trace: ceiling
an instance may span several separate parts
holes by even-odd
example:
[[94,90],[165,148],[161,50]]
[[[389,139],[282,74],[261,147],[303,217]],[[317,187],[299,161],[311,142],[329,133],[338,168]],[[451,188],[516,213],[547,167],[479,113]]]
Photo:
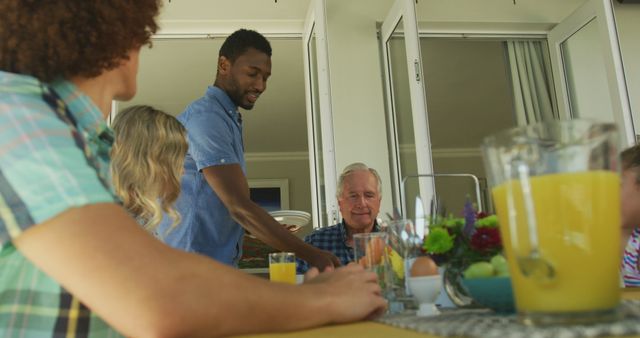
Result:
[[257,21],[274,20],[303,20],[306,15],[310,0],[218,0],[214,1],[208,0],[173,0],[169,1],[165,0],[163,8],[159,20],[228,20],[232,21],[237,20]]
[[266,34],[301,34],[310,0],[218,0],[214,1],[208,0],[172,0],[169,4],[166,0],[160,15],[160,33],[172,34],[207,33],[222,35],[227,35],[239,27],[254,29]]
[[[523,18],[530,22],[557,22],[573,11],[579,5],[585,2],[584,0],[416,0],[416,9],[418,21],[438,21],[477,22],[484,21],[507,22],[516,22],[515,18]],[[208,21],[235,22],[242,21],[248,24],[270,21],[299,21],[305,19],[310,0],[175,0],[170,1],[165,0],[160,17],[160,22],[179,21]],[[366,11],[379,8],[384,10],[373,13],[383,13],[393,5],[394,0],[326,0],[332,9],[337,1],[347,6],[363,3],[368,5],[361,10]],[[385,18],[380,16],[381,21]]]

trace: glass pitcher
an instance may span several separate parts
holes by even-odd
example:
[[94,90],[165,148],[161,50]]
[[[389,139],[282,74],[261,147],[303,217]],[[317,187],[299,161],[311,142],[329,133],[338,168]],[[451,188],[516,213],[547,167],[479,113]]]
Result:
[[511,273],[517,310],[523,323],[538,325],[572,323],[582,323],[615,319],[621,295],[619,273],[621,259],[620,240],[620,218],[619,137],[615,125],[584,120],[549,122],[511,129],[486,138],[482,146],[484,160],[501,229],[502,238]]

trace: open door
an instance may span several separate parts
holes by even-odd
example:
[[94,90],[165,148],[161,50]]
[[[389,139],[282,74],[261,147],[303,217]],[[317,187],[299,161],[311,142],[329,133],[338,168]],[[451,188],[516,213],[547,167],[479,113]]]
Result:
[[[433,170],[426,101],[418,34],[414,0],[396,0],[380,29],[386,87],[390,166],[392,170],[392,184],[394,196],[394,207],[400,210],[405,217],[415,218],[415,197],[419,195],[426,204],[435,197],[434,181],[432,177],[414,177],[420,174],[433,174]],[[424,210],[429,210],[423,205]]]
[[548,40],[559,110],[561,118],[587,118],[616,123],[620,130],[625,146],[635,144],[635,133],[617,34],[613,9],[610,0],[589,0],[573,13],[552,29],[548,36]]
[[311,0],[305,24],[303,42],[305,81],[305,88],[307,119],[312,202],[313,222],[314,227],[322,227],[337,223],[339,220],[337,203],[335,198],[337,177],[336,172],[330,89],[326,35],[325,0]]

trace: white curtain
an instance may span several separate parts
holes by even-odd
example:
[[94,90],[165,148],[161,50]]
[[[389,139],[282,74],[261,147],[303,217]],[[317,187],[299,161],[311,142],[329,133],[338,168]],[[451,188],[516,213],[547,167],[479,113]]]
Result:
[[521,126],[538,122],[559,119],[557,109],[550,66],[548,62],[546,45],[539,41],[507,41],[506,43],[514,100],[514,107],[517,124]]

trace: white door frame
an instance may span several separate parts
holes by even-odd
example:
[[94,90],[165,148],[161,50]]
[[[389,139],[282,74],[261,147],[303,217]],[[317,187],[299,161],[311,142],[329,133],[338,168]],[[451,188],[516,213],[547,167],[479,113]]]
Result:
[[[400,21],[402,19],[407,61],[408,77],[410,81],[410,89],[411,105],[415,144],[416,148],[417,174],[429,174],[433,173],[431,146],[427,114],[427,107],[425,89],[422,74],[422,61],[420,50],[415,5],[414,0],[396,0],[381,27],[381,41],[386,85],[387,109],[388,125],[394,127],[389,131],[393,142],[390,151],[393,160],[391,165],[392,179],[396,188],[394,192],[395,205],[400,207],[400,213],[406,217],[413,215],[406,215],[406,205],[411,202],[402,200],[404,188],[401,176],[398,138],[395,126],[397,125],[394,110],[395,109],[393,91],[390,84],[392,75],[390,70],[388,42]],[[419,180],[420,195],[424,203],[432,200],[435,196],[435,183],[433,177]]]
[[[338,220],[338,208],[336,198],[336,184],[337,180],[331,99],[331,94],[328,51],[326,23],[326,5],[325,0],[311,0],[304,26],[302,43],[304,57],[305,87],[307,118],[309,158],[311,181],[312,206],[313,218],[318,221],[313,227],[323,227],[331,224],[323,224],[321,214],[326,213],[328,222],[332,223]],[[314,110],[313,99],[319,100],[320,114],[320,127],[322,139],[324,182],[326,205],[326,210],[321,210],[319,185],[317,180],[316,155],[314,134],[317,130],[314,127]],[[313,32],[315,32],[316,46],[316,54],[319,97],[315,99],[312,94],[313,88],[311,82],[309,52],[308,46]]]

